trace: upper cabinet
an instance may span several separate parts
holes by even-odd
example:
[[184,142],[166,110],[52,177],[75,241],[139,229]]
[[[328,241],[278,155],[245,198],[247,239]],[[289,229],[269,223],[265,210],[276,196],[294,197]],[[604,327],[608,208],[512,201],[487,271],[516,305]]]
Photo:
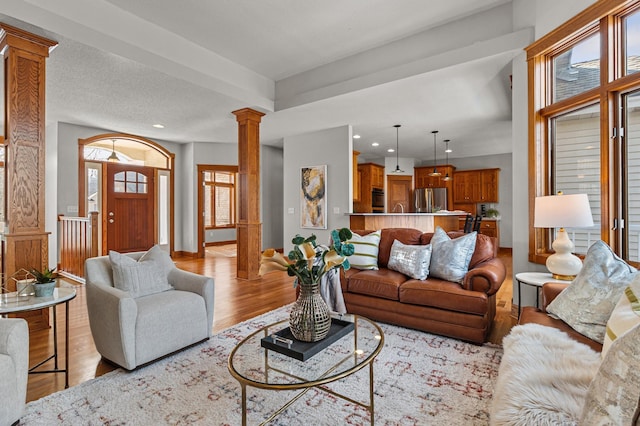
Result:
[[414,176],[415,188],[448,188],[447,195],[447,202],[448,209],[452,209],[453,199],[453,180],[444,181],[445,176],[453,177],[455,168],[450,165],[441,165],[435,166],[436,171],[440,173],[440,176],[430,176],[429,174],[433,172],[434,166],[430,166],[414,167]]
[[361,194],[360,186],[361,177],[360,179],[360,173],[358,169],[358,164],[357,160],[360,152],[354,150],[352,158],[353,180],[353,201],[357,203],[360,199],[360,192]]
[[373,211],[372,206],[372,188],[384,189],[384,167],[373,163],[357,164],[358,180],[358,195],[356,195],[354,187],[354,196],[353,211],[359,213],[370,213]]
[[499,173],[500,169],[483,169],[479,170],[471,170],[455,172],[453,182],[453,195],[454,203],[460,204],[465,203],[497,203],[499,190]]

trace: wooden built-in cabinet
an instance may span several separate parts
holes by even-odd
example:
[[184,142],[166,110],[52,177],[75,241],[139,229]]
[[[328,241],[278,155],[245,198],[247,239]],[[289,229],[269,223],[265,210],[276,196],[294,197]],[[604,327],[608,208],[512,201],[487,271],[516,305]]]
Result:
[[372,206],[372,192],[373,188],[384,189],[384,167],[374,163],[364,163],[357,166],[358,173],[359,191],[358,197],[354,193],[354,212],[361,213],[370,213],[373,211]]
[[[499,247],[499,221],[493,219],[483,218],[479,229],[479,233],[492,237],[496,238]],[[458,229],[463,232],[466,218],[463,216],[459,218]]]
[[454,173],[453,186],[453,195],[454,207],[459,208],[458,204],[481,203],[498,203],[499,173],[500,169],[482,169],[480,170],[474,170],[458,171]]
[[448,188],[447,197],[448,209],[452,209],[454,201],[453,196],[454,191],[453,186],[453,180],[444,181],[443,178],[448,175],[450,177],[454,176],[455,167],[451,165],[439,165],[434,168],[442,175],[440,176],[430,176],[429,174],[433,172],[434,166],[423,166],[414,168],[414,176],[415,188]]
[[360,187],[360,172],[358,169],[358,164],[357,159],[360,152],[354,150],[352,155],[353,183],[353,203],[358,202],[360,199],[361,188]]

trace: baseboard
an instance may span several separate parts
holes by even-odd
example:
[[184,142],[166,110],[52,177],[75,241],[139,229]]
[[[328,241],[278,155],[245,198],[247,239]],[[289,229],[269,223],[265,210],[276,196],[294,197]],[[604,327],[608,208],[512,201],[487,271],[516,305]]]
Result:
[[182,257],[187,257],[196,258],[198,257],[198,253],[196,252],[176,251],[175,251],[174,254],[175,256]]
[[206,242],[205,245],[206,247],[211,246],[218,246],[223,245],[236,244],[237,242],[237,240],[226,240],[228,241],[224,241]]

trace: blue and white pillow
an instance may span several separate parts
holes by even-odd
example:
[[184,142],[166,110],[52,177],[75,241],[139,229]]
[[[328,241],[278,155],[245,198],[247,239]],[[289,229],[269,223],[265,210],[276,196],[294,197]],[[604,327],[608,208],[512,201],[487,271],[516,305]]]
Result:
[[430,266],[430,276],[453,282],[461,283],[467,273],[471,258],[474,252],[477,238],[477,232],[473,232],[452,240],[441,227],[437,227],[431,240],[432,250]]
[[364,236],[353,233],[352,238],[348,242],[354,245],[354,254],[348,257],[351,268],[363,270],[378,270],[378,254],[381,235],[381,231],[379,230]]
[[397,240],[394,240],[391,250],[388,264],[388,268],[404,274],[418,280],[424,280],[428,277],[432,248],[431,244],[423,245],[406,245]]

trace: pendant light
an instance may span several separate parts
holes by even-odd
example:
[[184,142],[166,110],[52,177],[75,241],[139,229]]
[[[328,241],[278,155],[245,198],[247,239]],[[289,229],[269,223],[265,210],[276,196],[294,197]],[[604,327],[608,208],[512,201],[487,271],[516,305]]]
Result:
[[[448,154],[453,151],[449,148],[449,144],[450,140],[448,139],[444,140],[444,141],[446,145],[445,154],[446,152],[446,160],[445,165],[448,165]],[[444,181],[448,181],[452,180],[452,178],[447,171],[446,175],[441,179]]]
[[430,175],[428,176],[437,177],[441,176],[441,173],[437,171],[436,165],[437,165],[436,143],[436,136],[438,132],[437,130],[430,132],[433,134],[434,144],[434,165],[433,172],[428,174]]
[[392,126],[396,128],[396,169],[392,172],[395,173],[404,173],[404,170],[401,170],[399,166],[399,134],[398,136],[400,126],[402,125],[396,124],[397,125]]
[[108,162],[119,162],[119,158],[115,152],[115,139],[112,139],[112,152],[107,159]]

